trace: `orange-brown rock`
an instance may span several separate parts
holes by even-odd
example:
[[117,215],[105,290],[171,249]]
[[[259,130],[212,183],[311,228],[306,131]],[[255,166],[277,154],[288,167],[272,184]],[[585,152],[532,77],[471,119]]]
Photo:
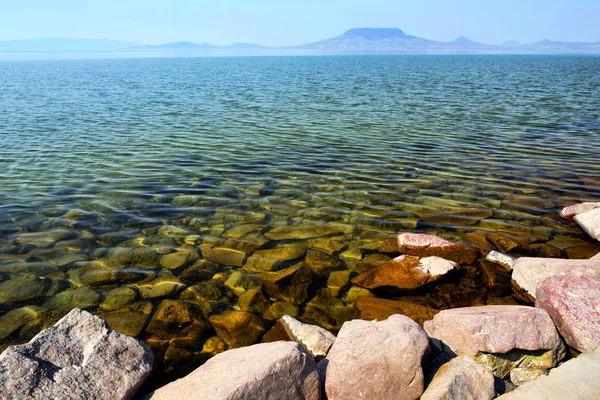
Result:
[[460,244],[454,243],[433,235],[407,233],[403,233],[397,236],[399,251],[408,255],[421,257],[436,256],[462,264],[469,264],[475,261],[478,255],[477,249]]
[[422,326],[424,321],[432,319],[434,315],[440,311],[419,302],[403,298],[396,300],[389,300],[377,298],[366,297],[362,297],[353,305],[359,314],[359,318],[365,320],[385,320],[390,316],[396,314],[401,314],[410,318]]
[[385,264],[364,273],[351,280],[353,284],[369,289],[373,289],[381,287],[394,287],[399,289],[408,290],[416,289],[430,282],[435,281],[456,268],[456,263],[434,256],[421,259],[411,256],[400,256]]

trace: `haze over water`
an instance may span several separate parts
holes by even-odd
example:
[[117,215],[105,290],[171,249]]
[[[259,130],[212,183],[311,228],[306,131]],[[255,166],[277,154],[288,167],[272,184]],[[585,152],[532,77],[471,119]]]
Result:
[[[347,287],[337,296],[322,293],[331,270],[360,270],[360,262],[381,254],[375,244],[403,231],[435,233],[452,240],[469,243],[468,234],[499,232],[520,243],[513,255],[538,255],[543,251],[575,259],[600,250],[575,225],[558,217],[561,206],[600,196],[600,57],[536,56],[325,56],[317,57],[271,57],[0,61],[0,276],[3,283],[18,279],[42,280],[46,286],[37,294],[9,300],[0,292],[0,314],[33,305],[32,318],[16,321],[2,338],[4,344],[24,342],[78,301],[56,295],[89,287],[83,304],[95,314],[111,290],[131,284],[134,291],[159,279],[179,283],[159,295],[139,293],[133,301],[150,306],[137,336],[164,350],[175,331],[147,331],[150,316],[164,299],[176,299],[187,287],[209,281],[219,292],[198,320],[241,306],[235,291],[224,282],[258,250],[290,246],[316,252],[323,257],[314,266],[305,253],[276,267],[284,269],[300,263],[315,273],[303,299],[291,300],[300,319],[335,329],[352,316],[352,303],[343,300]],[[494,290],[476,268],[447,287],[415,294],[434,308],[510,301],[510,291]],[[212,255],[210,273],[182,276],[191,263],[172,267],[161,261],[163,255],[194,250],[202,253],[210,248],[229,249],[246,254],[239,263]],[[156,252],[140,260],[119,256],[120,264],[110,263],[116,252],[143,247]],[[314,243],[320,237],[293,234],[320,227],[329,243]],[[188,348],[182,365],[199,356],[203,347]],[[108,279],[89,279],[85,274],[97,267]],[[289,235],[278,237],[269,231],[289,227]],[[325,299],[343,312],[328,314]],[[204,338],[216,335],[209,326],[201,332]],[[267,293],[269,304],[283,299]],[[358,248],[350,258],[345,251]],[[252,309],[266,319],[264,310]]]

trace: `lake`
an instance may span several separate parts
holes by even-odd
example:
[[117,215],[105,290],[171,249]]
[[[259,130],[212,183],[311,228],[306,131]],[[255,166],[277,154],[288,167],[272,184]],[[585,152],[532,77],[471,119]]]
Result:
[[156,382],[174,379],[224,349],[256,343],[283,313],[334,331],[363,312],[355,303],[361,296],[400,300],[431,310],[482,304],[515,304],[508,274],[479,261],[456,272],[450,278],[411,292],[360,289],[349,280],[397,256],[385,246],[399,232],[430,233],[486,251],[497,249],[515,256],[588,258],[600,250],[575,224],[557,216],[562,206],[600,197],[600,57],[554,56],[341,56],[207,57],[0,61],[0,348],[26,341],[77,306],[104,317],[112,327],[151,344],[161,365]]

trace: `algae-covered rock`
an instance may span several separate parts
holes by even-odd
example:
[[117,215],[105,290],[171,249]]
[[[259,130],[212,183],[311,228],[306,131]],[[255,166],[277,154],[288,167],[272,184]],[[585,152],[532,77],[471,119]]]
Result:
[[216,273],[220,272],[223,268],[217,264],[203,259],[196,261],[193,265],[186,268],[179,276],[183,280],[191,282],[198,282],[207,280],[212,278]]
[[202,247],[202,254],[205,259],[222,265],[233,267],[242,267],[247,256],[247,254],[243,251],[227,248],[218,247],[212,248]]
[[20,276],[0,282],[0,304],[12,304],[27,301],[32,301],[45,295],[50,286],[50,282],[39,278],[33,274],[25,274]]
[[188,266],[194,263],[198,260],[199,256],[198,252],[192,249],[184,248],[180,248],[175,252],[164,255],[160,258],[160,266],[167,269],[172,270]]
[[351,271],[346,270],[344,271],[334,271],[330,273],[327,282],[327,286],[330,290],[332,295],[336,297],[338,296],[340,292],[347,288],[350,284]]
[[286,263],[301,258],[305,255],[306,251],[302,246],[281,246],[273,249],[263,250],[258,250],[250,257],[248,259],[244,267],[244,269],[252,271],[272,271],[281,268]]
[[266,308],[270,303],[263,293],[262,287],[259,286],[246,291],[240,295],[239,299],[239,303],[241,310],[261,314]]
[[101,310],[110,311],[117,310],[123,308],[133,302],[137,299],[139,294],[135,289],[128,287],[120,287],[110,291],[100,305]]
[[161,297],[173,296],[177,293],[185,288],[186,286],[182,281],[175,277],[166,274],[160,276],[154,280],[137,286],[141,296],[144,299],[151,299]]
[[140,301],[126,306],[115,311],[109,311],[100,313],[99,316],[103,318],[112,329],[129,336],[136,337],[140,336],[152,312],[153,308],[152,303],[148,301]]
[[104,297],[101,294],[89,288],[82,287],[75,289],[61,292],[50,298],[45,304],[48,308],[57,309],[70,310],[74,308],[78,308],[83,309],[98,306]]
[[266,272],[258,275],[262,282],[265,293],[269,296],[282,301],[298,305],[304,305],[313,288],[313,272],[299,265],[287,269],[274,272]]
[[34,306],[25,306],[27,307],[18,308],[10,311],[0,317],[0,341],[6,340],[8,338],[29,322],[37,318],[40,313],[44,309]]
[[248,346],[257,342],[262,334],[266,331],[267,326],[265,321],[260,317],[247,311],[226,311],[221,314],[210,317],[210,322],[219,336],[225,341],[229,348],[234,348]]
[[300,307],[294,304],[278,301],[269,305],[264,312],[262,316],[266,319],[271,321],[276,320],[280,318],[285,315],[289,315],[293,317],[297,317],[300,313]]
[[242,295],[245,291],[256,287],[260,285],[259,280],[248,273],[244,271],[234,271],[225,282],[225,287],[233,292],[238,297]]
[[338,257],[333,256],[321,251],[315,250],[308,250],[304,262],[305,267],[311,270],[316,271],[330,271],[339,268],[342,264]]
[[34,245],[38,247],[45,247],[49,246],[55,242],[66,239],[70,238],[74,235],[74,231],[68,229],[64,229],[58,228],[45,231],[22,233],[16,239],[16,243],[22,245]]
[[223,295],[221,290],[214,282],[210,281],[206,281],[189,287],[184,290],[179,297],[179,298],[183,300],[196,301],[218,301]]
[[328,330],[333,331],[339,329],[343,323],[354,318],[356,313],[353,307],[347,305],[340,299],[335,298],[328,289],[319,289],[315,297],[308,302],[304,308],[304,312],[301,317],[302,320],[308,323],[320,326]]
[[163,339],[169,339],[173,336],[180,333],[184,328],[191,324],[196,320],[201,320],[202,316],[201,312],[197,305],[183,300],[178,300],[166,299],[159,304],[146,330],[149,333]]

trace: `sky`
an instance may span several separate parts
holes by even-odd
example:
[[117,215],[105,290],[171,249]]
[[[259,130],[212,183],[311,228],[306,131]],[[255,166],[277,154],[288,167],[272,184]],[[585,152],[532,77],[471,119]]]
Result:
[[530,43],[547,38],[552,40],[600,42],[600,0],[301,0],[211,0],[0,0],[0,40],[58,37],[73,38],[106,38],[146,44],[157,44],[176,41],[208,42],[219,45],[241,42],[252,42],[270,46],[298,45],[336,36],[351,28],[366,27],[398,27],[408,34],[434,40],[449,41],[463,35],[478,42],[498,44],[508,40]]

